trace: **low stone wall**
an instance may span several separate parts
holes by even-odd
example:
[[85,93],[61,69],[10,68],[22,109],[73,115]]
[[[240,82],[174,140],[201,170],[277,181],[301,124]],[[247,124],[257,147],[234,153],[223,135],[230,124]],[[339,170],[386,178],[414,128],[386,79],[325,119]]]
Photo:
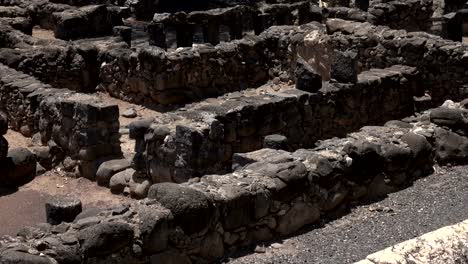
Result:
[[16,71],[0,64],[0,108],[6,109],[9,114],[10,123],[11,127],[27,136],[31,136],[35,133],[40,133],[41,139],[44,144],[59,146],[65,154],[75,160],[81,161],[79,166],[81,176],[93,178],[102,159],[121,156],[118,114],[118,107],[114,105],[104,104],[98,97],[76,93],[65,89],[56,89],[42,83],[30,76]]
[[69,40],[102,36],[108,36],[112,35],[114,26],[118,26],[123,24],[119,9],[104,5],[90,5],[88,6],[82,7],[75,9],[71,9],[60,12],[52,13],[53,19],[56,23],[54,30],[55,37],[60,39]]
[[[48,40],[35,38],[15,30],[11,26],[0,26],[0,62],[10,67],[31,75],[43,82],[51,85],[55,87],[65,87],[72,90],[80,92],[94,92],[99,82],[99,49],[92,43],[68,43],[62,40]],[[110,38],[104,47],[110,48],[126,46],[126,44]]]
[[328,8],[329,13],[328,18],[337,18],[362,22],[368,22],[375,25],[384,25],[394,29],[402,29],[409,32],[416,31],[430,31],[432,24],[431,18],[433,13],[432,1],[422,0],[412,0],[408,1],[371,1],[369,8],[365,11],[356,8],[340,7],[332,7]]
[[[434,112],[424,113],[410,122],[392,121],[381,127],[365,127],[345,138],[322,141],[314,150],[301,149],[294,152],[265,149],[237,156],[238,169],[231,173],[223,175],[207,175],[184,184],[162,183],[151,186],[147,199],[99,212],[85,211],[72,222],[53,226],[45,224],[21,230],[17,238],[3,237],[0,246],[0,260],[4,263],[17,263],[27,259],[36,263],[112,263],[118,262],[133,263],[158,263],[162,261],[178,263],[208,263],[220,258],[228,251],[255,241],[267,240],[296,232],[302,227],[337,214],[344,213],[353,201],[378,198],[407,186],[416,179],[430,173],[434,164],[434,155],[441,156],[437,145],[447,143],[447,138],[437,136],[438,130],[455,134],[463,141],[468,141],[466,137],[456,131],[467,126],[466,121],[459,123],[468,110],[456,105],[449,105]],[[464,145],[453,145],[452,153],[463,153],[468,158]]]
[[252,36],[226,43],[222,43],[214,47],[210,45],[202,45],[192,48],[186,48],[168,52],[156,47],[143,48],[134,52],[128,49],[117,49],[109,51],[101,68],[101,81],[100,88],[115,97],[140,104],[145,103],[165,105],[179,104],[216,96],[229,92],[241,90],[251,87],[256,87],[266,82],[271,78],[283,74],[287,80],[291,65],[295,59],[295,41],[300,41],[304,30],[293,31],[287,26],[271,28],[259,36]]
[[233,7],[220,9],[213,9],[205,11],[197,11],[189,13],[180,12],[171,14],[167,13],[159,14],[155,14],[152,22],[148,27],[152,44],[165,49],[167,45],[166,40],[169,28],[174,28],[177,40],[177,47],[183,47],[192,46],[195,33],[201,33],[204,42],[216,45],[220,42],[221,34],[227,35],[229,39],[222,39],[225,41],[229,41],[242,38],[244,32],[254,32],[258,35],[263,31],[273,25],[300,25],[313,21],[322,22],[322,10],[317,6],[307,1],[290,4],[280,4],[266,5],[258,7],[253,7],[241,5]]
[[442,263],[453,264],[466,262],[468,258],[468,220],[450,226],[446,226],[410,240],[405,241],[370,255],[364,260],[355,263],[357,264],[393,264],[417,261],[423,263]]
[[293,149],[312,146],[317,140],[337,136],[344,136],[349,132],[367,124],[380,124],[385,121],[409,115],[414,112],[413,96],[422,94],[417,89],[420,85],[421,81],[417,72],[414,68],[403,66],[396,66],[386,69],[377,69],[360,73],[357,84],[337,84],[325,83],[318,93],[310,93],[290,88],[279,92],[272,92],[261,94],[248,90],[241,94],[234,93],[203,104],[198,104],[161,117],[153,121],[137,121],[130,126],[130,136],[136,140],[135,167],[150,176],[154,182],[183,182],[193,177],[211,173],[218,173],[231,167],[231,157],[233,153],[253,151],[261,148],[266,135],[279,133],[285,135]]
[[468,47],[458,42],[444,40],[436,36],[421,32],[408,33],[402,30],[393,30],[386,27],[374,26],[368,23],[362,23],[330,18],[327,22],[327,30],[330,35],[328,39],[331,44],[329,49],[347,50],[351,49],[357,51],[361,70],[365,70],[373,68],[384,68],[398,63],[415,67],[421,72],[425,86],[432,99],[434,104],[439,104],[448,99],[460,99],[466,96],[468,80]]

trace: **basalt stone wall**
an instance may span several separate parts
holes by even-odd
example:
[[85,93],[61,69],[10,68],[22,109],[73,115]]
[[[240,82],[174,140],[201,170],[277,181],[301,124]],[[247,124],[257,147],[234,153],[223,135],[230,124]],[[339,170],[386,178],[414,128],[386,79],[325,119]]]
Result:
[[403,29],[409,32],[416,31],[430,31],[432,24],[431,18],[433,13],[432,1],[428,0],[412,0],[408,1],[384,1],[382,2],[372,1],[370,6],[367,12],[356,8],[338,7],[332,7],[328,9],[329,13],[328,18],[337,18],[362,22],[368,22],[375,25],[384,25],[394,29]]
[[167,44],[165,42],[169,29],[174,29],[176,33],[178,47],[192,46],[196,33],[202,35],[203,42],[215,45],[219,43],[222,35],[227,35],[227,41],[242,38],[244,32],[254,32],[258,35],[263,31],[273,25],[300,25],[313,21],[322,22],[322,11],[319,7],[308,2],[299,2],[292,4],[276,4],[260,6],[256,8],[242,5],[228,8],[199,11],[188,13],[181,12],[169,14],[170,13],[155,14],[152,22],[149,26],[151,44],[165,48]]
[[424,86],[432,98],[434,104],[439,104],[447,99],[462,99],[468,91],[468,47],[460,43],[442,39],[436,36],[421,32],[408,33],[402,30],[393,30],[386,27],[337,19],[329,19],[326,24],[329,35],[330,49],[347,50],[351,49],[357,51],[361,70],[373,68],[383,68],[397,64],[403,64],[416,67],[421,73],[424,81]]
[[152,122],[138,121],[131,125],[130,136],[136,140],[135,167],[152,178],[153,182],[183,182],[193,177],[226,170],[231,166],[231,158],[233,153],[253,151],[261,148],[264,136],[276,133],[285,135],[294,149],[301,147],[311,147],[317,140],[337,136],[343,136],[348,132],[356,129],[365,124],[378,124],[388,120],[409,115],[414,111],[413,97],[423,93],[417,89],[422,82],[414,68],[402,66],[395,66],[387,69],[375,70],[361,73],[357,84],[334,84],[326,83],[318,93],[309,93],[291,88],[281,92],[259,95],[248,91],[239,95],[235,93],[214,100],[210,103],[185,108],[172,114],[163,116]]
[[[7,25],[0,28],[0,62],[10,67],[31,75],[43,82],[51,85],[55,87],[65,87],[80,92],[89,92],[94,91],[99,82],[99,50],[94,45],[84,43],[80,44],[72,43],[67,43],[61,40],[45,40],[37,39],[17,31]],[[117,47],[125,46],[125,43],[116,44]],[[114,47],[110,44],[109,48]]]
[[192,48],[186,48],[168,52],[156,47],[143,48],[136,51],[125,49],[117,49],[109,51],[101,68],[101,81],[100,88],[115,97],[138,103],[154,103],[162,105],[178,104],[215,96],[228,92],[241,90],[251,87],[256,87],[266,82],[271,78],[282,73],[289,74],[291,63],[296,59],[294,49],[297,42],[303,40],[304,30],[292,31],[289,26],[271,28],[259,36],[250,36],[227,43],[222,43],[214,47],[210,45],[202,45]]
[[[20,263],[28,260],[37,263],[157,263],[162,262],[185,263],[208,263],[220,258],[228,251],[255,241],[262,241],[294,233],[302,227],[347,211],[350,203],[365,199],[374,199],[406,187],[416,179],[432,172],[435,156],[448,149],[439,148],[437,144],[449,143],[449,136],[442,140],[438,131],[457,137],[465,143],[468,139],[459,131],[468,129],[463,117],[467,109],[452,106],[440,108],[409,121],[392,121],[381,127],[365,127],[345,138],[326,140],[313,149],[300,149],[294,152],[266,149],[236,156],[237,171],[223,175],[207,175],[183,184],[161,183],[151,186],[147,199],[94,213],[86,212],[78,216],[73,223],[65,223],[55,226],[44,224],[22,229],[16,237],[3,237],[0,246],[0,261],[5,262]],[[467,153],[463,144],[453,145],[452,153]]]
[[51,140],[73,159],[80,161],[81,176],[94,177],[92,169],[97,170],[98,163],[102,158],[121,156],[119,136],[118,107],[114,105],[105,104],[98,97],[76,93],[65,89],[56,89],[39,81],[32,77],[9,68],[0,64],[0,105],[2,109],[6,109],[9,114],[10,125],[13,129],[21,132],[27,136],[40,132],[42,143],[50,145]]

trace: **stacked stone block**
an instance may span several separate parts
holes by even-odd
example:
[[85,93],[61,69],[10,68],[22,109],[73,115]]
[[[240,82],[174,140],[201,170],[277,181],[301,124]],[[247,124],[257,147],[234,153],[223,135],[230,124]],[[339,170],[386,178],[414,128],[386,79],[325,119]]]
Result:
[[0,65],[0,80],[1,106],[8,111],[12,129],[21,131],[25,135],[30,136],[35,133],[40,133],[42,143],[50,146],[54,145],[60,149],[68,156],[75,160],[80,161],[79,170],[81,176],[93,178],[100,163],[108,159],[121,156],[118,115],[118,106],[104,103],[97,96],[76,93],[65,89],[56,89],[44,84],[29,76],[2,65]]
[[337,19],[330,19],[326,22],[328,33],[329,45],[335,49],[343,51],[350,49],[358,51],[359,66],[362,71],[373,68],[384,68],[392,65],[401,64],[416,67],[421,74],[428,91],[433,100],[433,104],[439,104],[448,99],[462,99],[467,94],[466,85],[468,81],[468,47],[457,42],[446,40],[436,36],[421,32],[410,33],[400,30],[393,30],[386,27],[372,25],[368,23],[362,23]]
[[130,127],[130,136],[136,140],[136,151],[135,162],[137,170],[147,173],[154,182],[168,181],[183,182],[193,177],[225,170],[231,166],[232,153],[242,153],[256,150],[262,148],[264,136],[277,133],[287,136],[290,145],[295,149],[301,147],[310,147],[318,140],[335,136],[342,136],[366,124],[378,124],[387,120],[410,115],[414,110],[413,96],[420,96],[422,92],[419,88],[421,81],[415,68],[403,66],[394,66],[386,69],[376,69],[361,73],[356,84],[334,84],[326,83],[317,93],[310,93],[290,88],[282,92],[257,95],[246,91],[244,95],[232,94],[232,100],[227,96],[221,97],[209,104],[201,104],[166,115],[153,122],[138,122]]
[[[438,130],[454,133],[468,140],[461,132],[467,129],[467,122],[462,118],[466,113],[463,104],[454,104],[426,112],[410,121],[392,121],[383,126],[366,127],[343,138],[337,138],[321,141],[314,149],[299,149],[293,152],[281,150],[267,149],[235,155],[236,170],[231,173],[220,175],[207,175],[183,184],[165,183],[154,184],[150,187],[147,199],[130,204],[108,209],[95,214],[86,213],[77,216],[73,223],[62,223],[60,228],[41,229],[33,227],[25,228],[17,238],[10,238],[0,249],[0,260],[20,262],[27,258],[42,263],[66,262],[115,263],[116,260],[129,263],[165,262],[190,263],[213,262],[220,259],[227,251],[257,241],[262,241],[294,233],[301,228],[346,210],[357,201],[379,198],[406,187],[415,180],[432,172],[436,157],[448,149],[439,148]],[[467,153],[464,145],[453,145],[453,153],[464,153],[466,162]],[[16,250],[13,244],[30,250]],[[42,247],[43,243],[48,243],[48,247]],[[53,245],[46,241],[54,241]]]
[[93,96],[81,94],[73,94],[60,97],[50,97],[42,101],[39,108],[39,130],[41,134],[41,138],[43,142],[54,141],[62,148],[67,150],[67,153],[72,159],[80,161],[79,169],[80,175],[87,178],[94,179],[95,174],[100,164],[107,159],[121,157],[119,126],[118,118],[119,114],[117,106],[102,103],[99,99]]
[[4,136],[7,132],[8,128],[8,117],[5,113],[0,111],[0,164],[4,164],[4,161],[8,153],[8,146],[9,148],[8,142],[5,138]]

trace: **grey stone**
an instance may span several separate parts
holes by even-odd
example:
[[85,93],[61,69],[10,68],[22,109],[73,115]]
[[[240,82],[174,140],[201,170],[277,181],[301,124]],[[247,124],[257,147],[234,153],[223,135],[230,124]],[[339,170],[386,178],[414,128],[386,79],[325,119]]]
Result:
[[130,225],[126,223],[116,222],[105,222],[107,223],[102,223],[88,227],[79,231],[78,236],[81,245],[81,249],[85,257],[105,256],[118,251],[125,247],[131,247],[134,234],[134,231]]
[[7,156],[8,152],[9,145],[7,140],[2,136],[0,136],[0,159],[5,158]]
[[47,172],[47,171],[43,166],[38,163],[36,165],[36,176],[39,176]]
[[0,135],[3,135],[7,133],[8,127],[8,117],[6,113],[1,111],[0,112]]
[[120,159],[116,160],[112,160],[104,162],[100,165],[97,171],[96,176],[96,180],[98,184],[104,186],[108,186],[111,178],[115,174],[127,169],[131,166],[131,161],[126,159]]
[[298,230],[302,227],[308,224],[311,224],[318,220],[320,216],[320,210],[315,206],[311,205],[301,202],[296,202],[287,213],[279,218],[278,222],[278,226],[276,230],[279,234],[284,235],[292,233]]
[[0,263],[5,264],[53,264],[54,262],[45,257],[42,257],[37,255],[33,255],[28,253],[11,250],[4,250],[0,256]]
[[7,158],[6,175],[7,175],[4,183],[11,185],[20,185],[32,180],[36,174],[36,160],[34,154],[28,150],[24,148],[16,148],[18,149],[13,149],[8,152]]
[[82,210],[82,205],[80,200],[76,198],[67,196],[56,196],[49,199],[45,204],[46,215],[48,223],[55,225],[59,224],[63,222],[72,222],[75,218]]
[[436,158],[438,162],[442,164],[451,163],[458,164],[456,163],[466,164],[468,157],[468,138],[459,135],[451,131],[440,128],[435,128],[435,138]]
[[331,73],[330,71],[331,78],[341,83],[357,83],[358,67],[358,53],[351,51],[346,51],[344,52],[335,50],[334,54],[333,54],[332,58]]
[[165,251],[161,253],[157,254],[151,256],[150,261],[151,264],[157,264],[161,263],[170,264],[191,264],[192,262],[189,257],[182,253],[176,250],[171,250],[169,251]]
[[124,117],[129,118],[133,118],[137,117],[137,111],[133,108],[129,108],[123,112],[122,115]]
[[135,173],[135,170],[130,168],[120,172],[116,174],[110,178],[109,185],[111,192],[115,194],[119,194],[123,193],[124,189],[128,186],[131,179]]
[[430,114],[430,118],[431,122],[441,126],[446,126],[452,129],[468,129],[468,110],[462,109],[452,108],[440,107],[435,109],[431,110]]
[[133,198],[138,199],[142,199],[147,197],[148,192],[151,185],[151,181],[147,179],[136,179],[132,178],[129,183],[130,195]]
[[95,216],[89,216],[91,217],[81,218],[75,221],[74,226],[75,228],[80,229],[86,228],[90,226],[95,225],[101,222],[101,219]]
[[317,73],[315,71],[309,64],[302,59],[302,57],[298,57],[296,64],[295,72],[296,84],[296,89],[302,90],[308,92],[312,92],[310,93],[317,92],[322,86],[322,80],[321,76]]
[[210,200],[201,192],[188,187],[184,187],[174,183],[159,183],[151,186],[148,193],[148,198],[155,199],[165,207],[171,211],[174,216],[175,223],[180,226],[189,235],[202,230],[207,227],[211,220],[214,212]]
[[288,144],[288,140],[285,136],[276,134],[272,135],[269,135],[264,138],[263,146],[264,148],[268,148],[282,150],[288,150],[289,148]]

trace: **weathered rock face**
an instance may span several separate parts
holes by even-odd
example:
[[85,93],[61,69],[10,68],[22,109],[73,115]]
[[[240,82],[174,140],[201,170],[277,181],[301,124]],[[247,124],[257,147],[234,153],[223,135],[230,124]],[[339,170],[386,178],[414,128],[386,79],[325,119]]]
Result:
[[129,160],[123,159],[119,159],[117,160],[113,160],[107,161],[101,164],[98,169],[96,175],[96,182],[100,185],[107,186],[112,176],[130,167],[131,163]]
[[148,172],[154,182],[184,182],[190,178],[205,174],[223,171],[226,167],[231,167],[230,160],[233,153],[243,153],[261,149],[265,135],[277,133],[287,137],[291,148],[307,147],[312,146],[317,140],[337,136],[345,136],[346,132],[354,130],[365,124],[377,124],[387,120],[410,115],[414,110],[413,96],[419,92],[413,89],[418,86],[418,74],[413,67],[395,66],[387,69],[377,69],[361,73],[357,84],[345,86],[338,84],[325,83],[318,93],[309,93],[295,89],[288,89],[281,93],[262,95],[253,95],[248,93],[232,94],[233,100],[227,100],[228,96],[220,97],[212,105],[187,107],[182,111],[176,111],[174,115],[163,116],[151,124],[147,122],[130,127],[130,136],[136,139],[137,147],[134,162],[138,171]]
[[344,52],[337,51],[336,50],[332,56],[331,73],[330,71],[331,78],[341,83],[356,83],[358,74],[358,54],[355,52],[349,50]]
[[[75,10],[69,10],[58,13],[54,13],[55,19],[57,23],[54,33],[56,38],[67,40],[74,39],[92,37],[106,35],[111,35],[113,31],[113,26],[117,26],[116,21],[119,21],[119,17],[112,17],[119,15],[113,13],[104,5],[98,5],[94,6],[87,6],[79,8]],[[121,18],[120,17],[120,24],[122,24]]]
[[33,153],[28,150],[24,148],[18,148],[9,150],[5,162],[4,168],[6,173],[2,173],[2,184],[7,185],[16,186],[24,184],[33,179],[36,175],[36,159]]
[[[386,27],[372,25],[368,23],[351,22],[339,19],[329,19],[326,23],[331,46],[338,50],[344,51],[350,49],[357,50],[360,70],[375,68],[382,68],[397,64],[402,64],[416,67],[421,74],[422,80],[432,98],[432,107],[448,99],[462,100],[466,94],[466,87],[464,86],[468,81],[466,72],[468,60],[467,54],[468,50],[467,46],[461,46],[455,42],[444,40],[438,37],[421,32],[408,33],[404,31],[392,30]],[[443,71],[433,70],[444,67]]]
[[[439,138],[450,138],[454,134],[466,140],[465,135],[457,134],[459,123],[446,120],[460,120],[457,113],[465,112],[457,103],[450,109],[432,109],[415,118],[387,122],[386,126],[369,126],[340,139],[336,138],[320,141],[314,149],[299,149],[293,152],[273,149],[265,149],[243,154],[236,154],[236,167],[234,172],[223,175],[206,175],[183,184],[165,183],[154,184],[149,189],[148,198],[134,203],[96,212],[85,212],[76,218],[73,224],[62,223],[62,229],[55,228],[53,232],[32,228],[27,232],[21,232],[25,240],[15,239],[7,243],[17,243],[28,249],[34,245],[38,245],[34,250],[45,255],[42,260],[61,259],[76,263],[83,259],[111,263],[117,259],[130,263],[150,261],[173,261],[177,263],[210,262],[222,256],[226,249],[295,232],[302,227],[313,223],[325,216],[331,215],[358,200],[379,197],[405,187],[417,178],[430,174],[435,162],[434,153],[440,158],[447,149],[456,153],[464,153],[464,144],[450,144],[450,148],[440,148]],[[25,255],[7,247],[0,247],[1,257],[40,261],[33,255]],[[445,155],[443,162],[467,160],[455,155]],[[167,130],[159,128],[153,136],[165,137]],[[430,123],[430,117],[441,125]],[[146,126],[141,122],[139,129]]]
[[29,76],[4,66],[0,65],[0,91],[3,96],[2,104],[8,111],[12,128],[23,131],[23,126],[31,133],[40,132],[42,142],[49,145],[49,154],[39,155],[41,162],[47,165],[56,164],[59,157],[70,156],[73,160],[80,160],[79,167],[82,176],[93,178],[103,158],[119,157],[121,153],[119,139],[118,106],[102,103],[101,99],[95,96],[75,93],[65,89],[54,89]]
[[157,200],[165,207],[171,210],[174,216],[174,222],[178,225],[189,235],[202,230],[208,226],[214,215],[211,202],[203,193],[190,188],[182,187],[177,184],[171,183],[162,183],[153,185],[149,190],[148,195],[149,198]]
[[357,264],[386,264],[407,263],[417,261],[423,263],[464,263],[468,257],[468,252],[466,246],[468,243],[468,220],[454,225],[444,227],[428,233],[416,238],[403,242],[370,255],[364,260],[357,262]]
[[296,85],[296,89],[304,91],[313,93],[318,91],[322,86],[322,80],[321,76],[317,73],[315,71],[311,66],[300,57],[299,56],[296,65],[295,71]]

